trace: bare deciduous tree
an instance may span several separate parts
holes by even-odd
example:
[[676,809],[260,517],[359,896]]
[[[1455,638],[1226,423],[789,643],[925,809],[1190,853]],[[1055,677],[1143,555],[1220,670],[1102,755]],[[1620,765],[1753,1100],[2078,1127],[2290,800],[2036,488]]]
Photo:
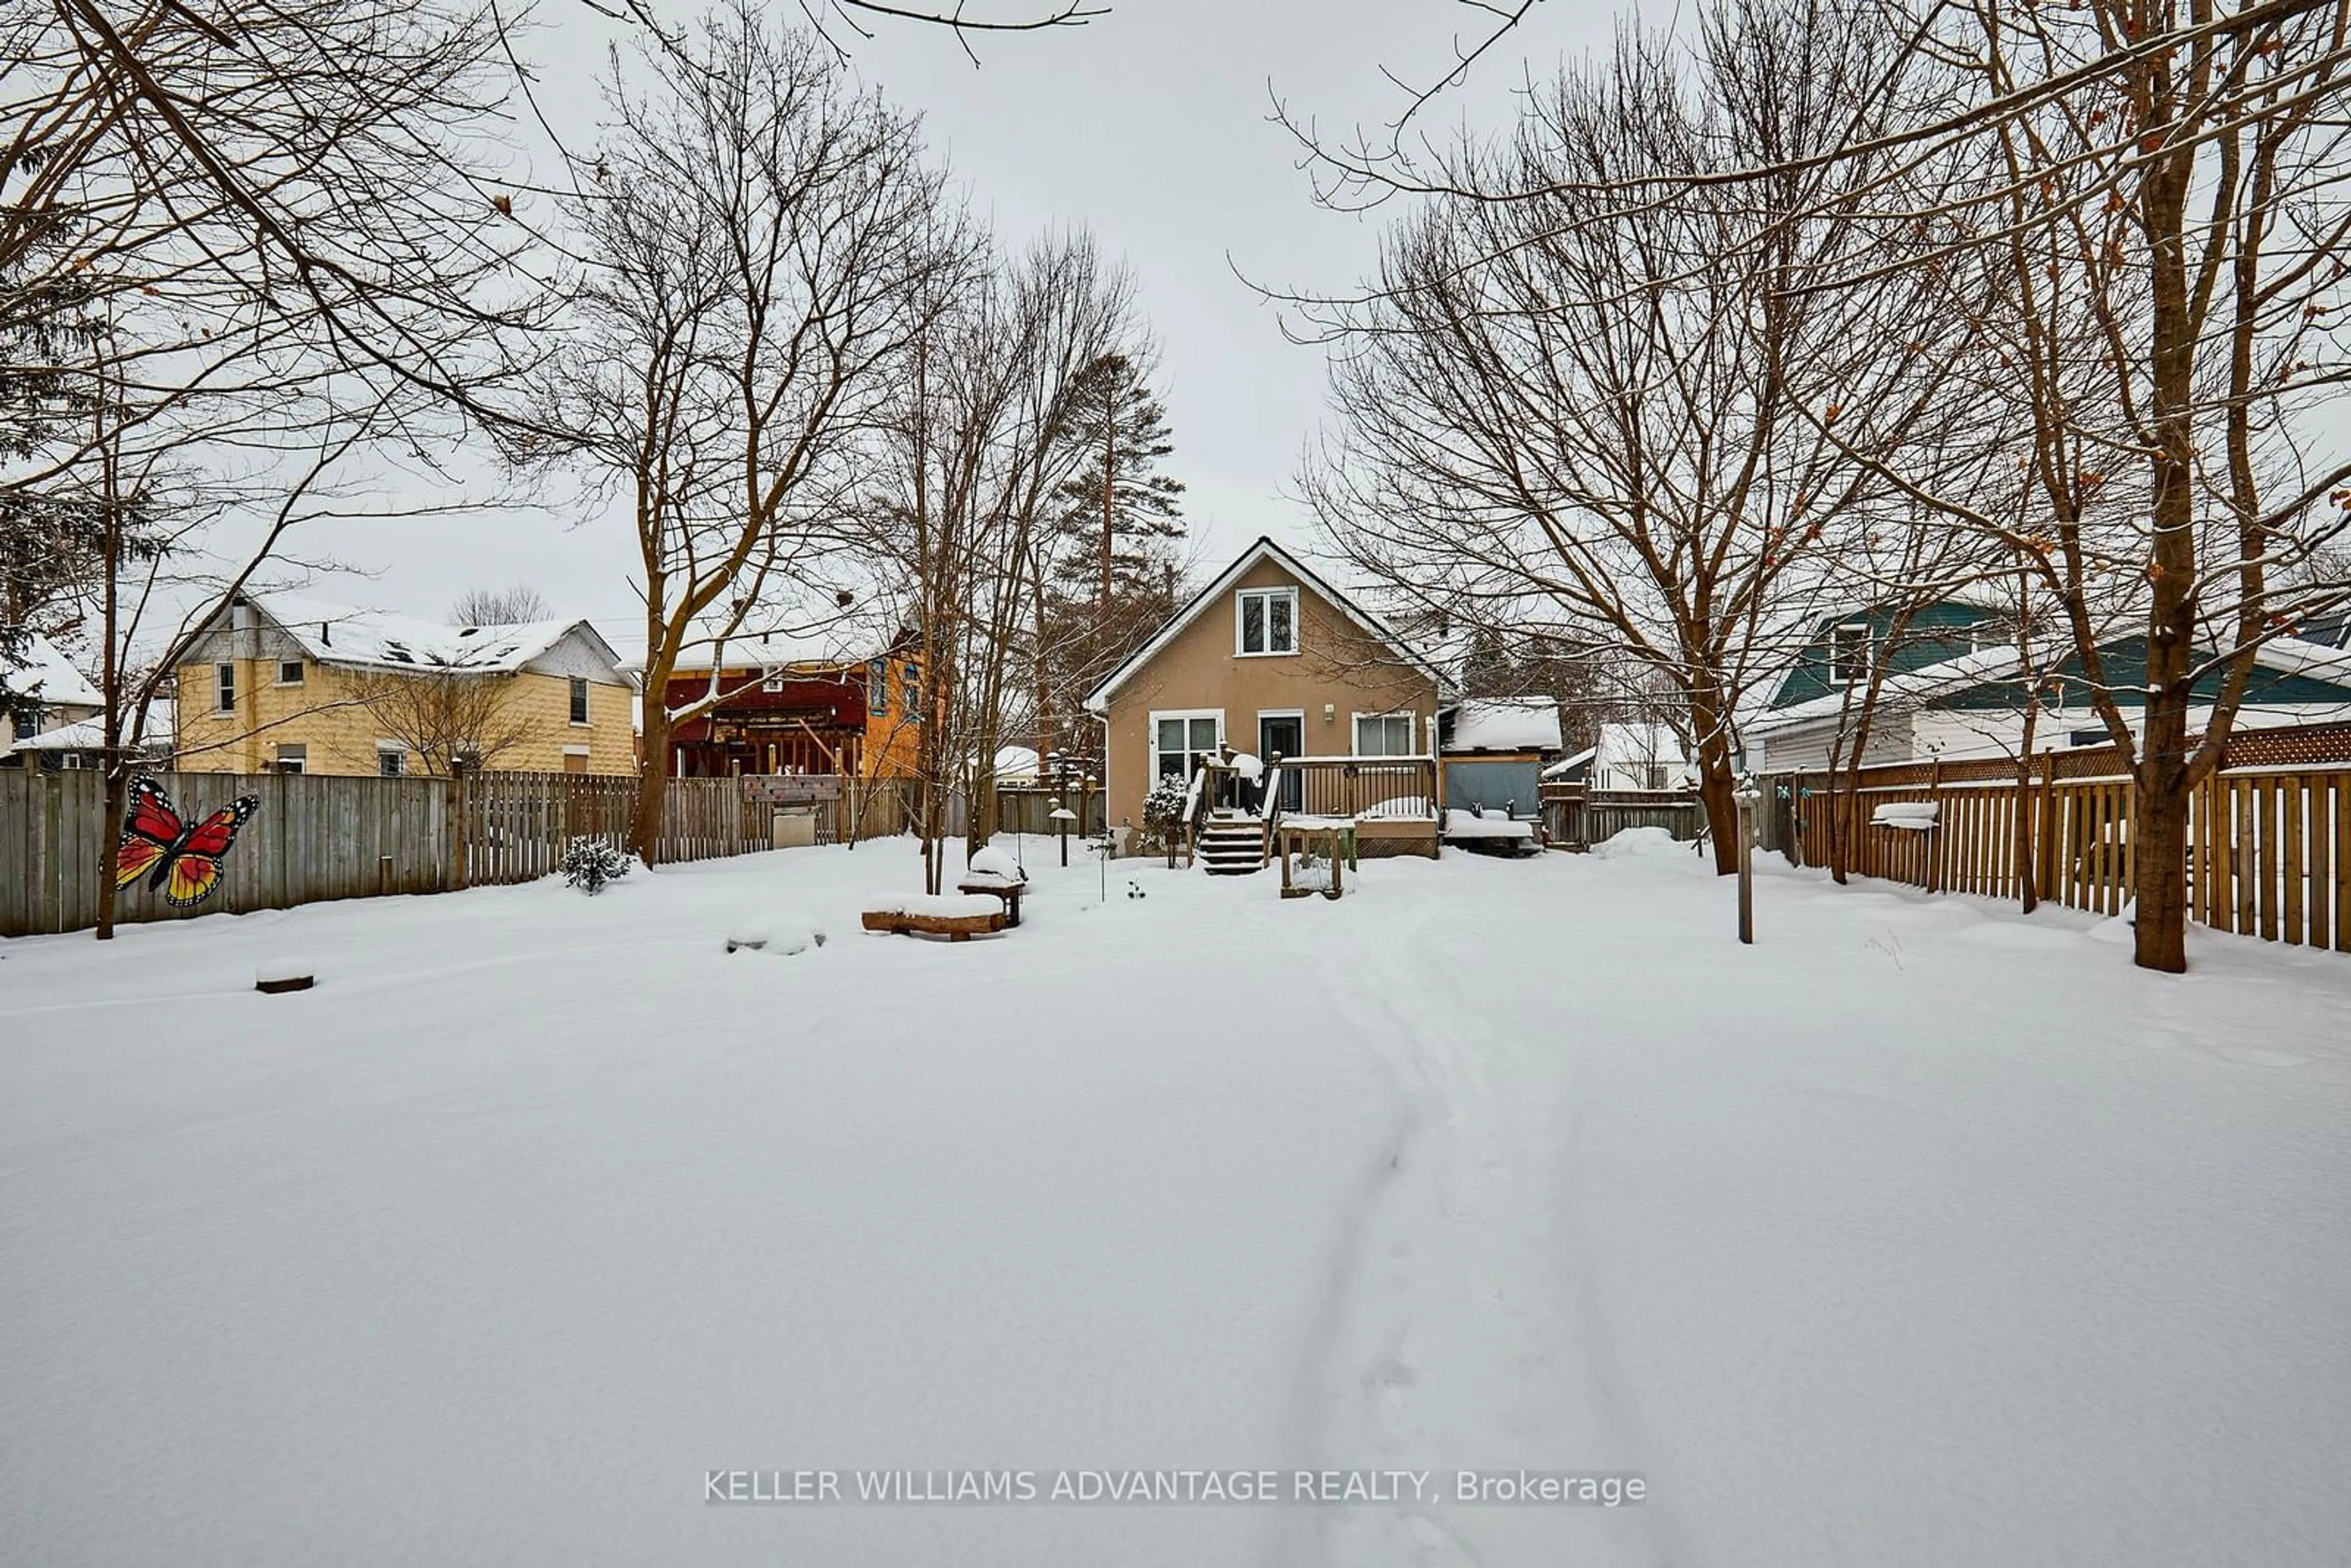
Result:
[[716,699],[716,658],[708,695],[678,706],[668,691],[682,655],[741,633],[787,569],[823,545],[855,483],[858,457],[922,329],[944,258],[933,244],[941,183],[910,120],[853,87],[820,38],[772,24],[748,4],[710,13],[691,38],[644,50],[648,89],[634,91],[616,59],[606,94],[613,122],[573,205],[590,269],[574,336],[545,392],[571,456],[628,493],[639,545],[646,627],[644,771],[632,833],[641,856],[657,851],[669,730]]
[[[1375,287],[1360,302],[1314,311],[1334,342],[1333,401],[1339,431],[1304,486],[1342,550],[1405,601],[1500,632],[1563,624],[1668,675],[1683,695],[1719,871],[1735,870],[1736,714],[1754,683],[1775,671],[1842,538],[1883,525],[1887,486],[1848,455],[1826,427],[1865,407],[1881,440],[1902,439],[1936,404],[1910,354],[1874,354],[1855,328],[1900,305],[1790,292],[1848,254],[1867,172],[1840,164],[1718,194],[1703,179],[1767,149],[1791,160],[1833,146],[1887,68],[1889,35],[1826,31],[1802,11],[1753,4],[1711,14],[1690,73],[1665,37],[1630,33],[1605,69],[1572,72],[1531,100],[1507,150],[1461,149],[1447,167],[1458,192],[1396,225]],[[1618,183],[1653,199],[1621,203]]]
[[359,673],[350,680],[350,699],[365,709],[386,735],[402,742],[430,776],[445,778],[496,767],[499,758],[536,737],[539,726],[523,706],[514,702],[515,678],[499,670],[444,666],[396,671],[371,670]]
[[522,583],[501,589],[475,588],[462,592],[449,609],[451,622],[463,626],[494,626],[513,625],[551,619],[554,612],[543,595],[535,588]]

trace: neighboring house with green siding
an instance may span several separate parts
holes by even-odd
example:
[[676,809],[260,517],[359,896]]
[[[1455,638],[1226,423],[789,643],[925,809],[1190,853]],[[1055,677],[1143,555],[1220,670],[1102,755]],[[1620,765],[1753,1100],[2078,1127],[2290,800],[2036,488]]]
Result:
[[[1886,671],[1864,759],[1870,764],[1927,759],[2017,756],[2022,747],[2029,693],[2011,621],[1995,609],[1949,600],[1916,614],[1894,646],[1886,645],[1895,616],[1879,609],[1823,618],[1763,707],[1742,725],[1753,767],[1774,772],[1821,768],[1851,746],[1875,662],[1883,657]],[[2341,625],[2314,622],[2302,636],[2275,638],[2262,647],[2235,724],[2247,730],[2351,719],[2351,652],[2329,641],[2347,635]],[[2079,657],[2053,649],[2043,655],[2033,751],[2109,743]],[[2136,727],[2146,693],[2131,682],[2145,671],[2145,637],[2119,635],[2101,647],[2101,663],[2119,711]],[[2191,725],[2201,725],[2222,683],[2217,667],[2198,679]]]

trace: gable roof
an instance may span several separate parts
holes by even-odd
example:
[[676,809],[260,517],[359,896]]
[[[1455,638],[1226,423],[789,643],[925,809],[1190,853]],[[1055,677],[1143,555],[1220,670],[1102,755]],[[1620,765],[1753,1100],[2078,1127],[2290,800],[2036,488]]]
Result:
[[[2020,679],[2023,665],[2015,646],[2003,644],[1884,678],[1879,690],[1880,707],[1899,712],[1914,707],[1934,707],[1978,688]],[[2256,669],[2351,688],[2351,651],[2339,651],[2297,639],[2276,636],[2255,645],[2254,663]],[[1760,713],[1748,720],[1745,727],[1760,737],[1843,716],[1851,706],[1843,688],[1786,707]],[[2037,660],[2043,678],[2065,679],[2071,665],[2070,643],[2053,639]]]
[[94,686],[47,637],[27,631],[15,653],[0,653],[0,687],[46,706],[103,706],[103,698]]
[[587,620],[551,620],[501,626],[465,627],[380,612],[283,593],[247,593],[243,599],[296,643],[312,661],[325,664],[393,670],[436,669],[511,674],[546,653],[577,629],[590,638],[603,662],[617,667],[618,654]]
[[1442,691],[1450,684],[1441,671],[1395,633],[1268,537],[1262,536],[1165,622],[1148,642],[1106,675],[1083,699],[1083,707],[1099,713],[1115,690],[1161,653],[1204,612],[1222,599],[1251,568],[1263,561],[1270,560],[1347,616],[1357,626],[1433,682]]

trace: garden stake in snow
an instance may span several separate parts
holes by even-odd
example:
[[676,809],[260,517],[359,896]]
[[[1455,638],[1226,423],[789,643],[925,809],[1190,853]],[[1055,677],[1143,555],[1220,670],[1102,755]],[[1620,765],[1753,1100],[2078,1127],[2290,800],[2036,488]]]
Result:
[[1752,885],[1752,853],[1754,840],[1754,810],[1761,796],[1751,776],[1744,776],[1734,793],[1739,837],[1738,851],[1738,912],[1740,941],[1744,945],[1753,945]]

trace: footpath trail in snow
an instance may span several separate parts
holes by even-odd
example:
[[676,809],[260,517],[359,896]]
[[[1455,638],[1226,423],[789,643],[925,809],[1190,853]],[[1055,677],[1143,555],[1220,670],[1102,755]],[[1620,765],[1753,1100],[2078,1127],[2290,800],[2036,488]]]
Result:
[[[587,901],[553,885],[337,905],[0,947],[0,1560],[48,1563],[597,1562],[1772,1565],[2335,1563],[2351,1526],[2351,959],[2207,938],[2184,978],[2136,973],[2111,925],[1769,871],[1753,949],[1731,940],[1728,891],[1685,852],[1368,864],[1336,904],[1142,863],[1045,869],[1020,932],[953,947],[858,933],[858,906],[913,888],[912,852],[888,843],[671,869]],[[1429,1473],[1432,1496],[1344,1507],[707,1506],[703,1472],[714,1469],[1361,1469]],[[1459,1504],[1454,1473],[1520,1469],[1642,1476],[1648,1500],[1617,1510]],[[730,929],[809,923],[831,940],[796,956],[723,953]],[[317,992],[256,998],[253,968],[296,951],[319,967]]]

